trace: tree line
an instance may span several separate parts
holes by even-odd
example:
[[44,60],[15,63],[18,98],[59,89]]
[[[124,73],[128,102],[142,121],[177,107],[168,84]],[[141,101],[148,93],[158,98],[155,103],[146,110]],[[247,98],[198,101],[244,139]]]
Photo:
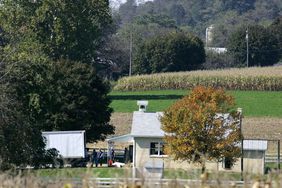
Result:
[[[262,66],[271,65],[277,63],[281,57],[282,52],[281,48],[281,20],[281,11],[282,3],[276,0],[266,3],[260,0],[240,1],[221,1],[217,0],[209,1],[178,1],[156,0],[137,5],[135,0],[128,0],[123,4],[121,4],[119,8],[113,12],[113,17],[116,28],[115,35],[111,36],[107,42],[108,46],[119,52],[115,58],[121,75],[128,75],[129,69],[130,52],[132,57],[133,71],[136,74],[142,74],[145,70],[139,71],[140,57],[145,46],[154,41],[159,41],[157,38],[161,39],[163,35],[172,36],[172,33],[188,33],[197,37],[204,41],[206,38],[206,28],[213,26],[211,40],[208,45],[204,42],[204,46],[215,47],[225,47],[230,52],[226,54],[206,53],[205,63],[199,62],[201,69],[210,69],[230,67],[242,67],[246,66],[246,46],[245,33],[249,26],[250,56],[250,66]],[[145,68],[147,61],[151,58],[150,55],[142,63]],[[153,50],[148,49],[152,54],[159,53]],[[157,60],[153,60],[152,64],[158,64]],[[269,59],[270,55],[275,58],[273,60]],[[168,60],[167,64],[171,64]],[[151,72],[157,72],[156,70]]]

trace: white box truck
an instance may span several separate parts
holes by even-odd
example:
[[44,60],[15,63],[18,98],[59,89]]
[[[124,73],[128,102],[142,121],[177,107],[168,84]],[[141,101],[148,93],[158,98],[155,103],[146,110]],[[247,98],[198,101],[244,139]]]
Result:
[[65,162],[69,163],[73,166],[85,166],[87,162],[86,155],[87,155],[86,150],[85,130],[80,130],[78,131],[58,131],[42,132],[42,136],[45,137],[46,141],[46,149],[49,149],[54,148],[58,150],[60,155],[62,156]]

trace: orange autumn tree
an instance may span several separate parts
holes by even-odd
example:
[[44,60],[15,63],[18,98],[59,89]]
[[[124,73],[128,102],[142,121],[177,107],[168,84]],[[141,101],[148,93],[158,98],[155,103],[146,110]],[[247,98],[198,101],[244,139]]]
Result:
[[232,96],[226,94],[225,90],[199,86],[194,88],[191,94],[177,101],[164,112],[164,116],[161,118],[162,128],[166,133],[166,135],[164,139],[167,144],[165,149],[168,154],[172,156],[176,160],[182,160],[190,162],[201,163],[203,172],[205,169],[205,160],[215,161],[219,161],[226,157],[234,163],[240,155],[240,143],[241,139],[240,122],[240,112],[235,111],[234,100]]

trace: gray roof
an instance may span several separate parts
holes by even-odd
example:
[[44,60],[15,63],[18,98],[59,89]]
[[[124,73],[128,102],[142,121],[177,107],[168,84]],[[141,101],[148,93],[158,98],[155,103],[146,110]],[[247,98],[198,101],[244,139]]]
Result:
[[244,140],[243,143],[243,149],[246,150],[259,150],[263,151],[267,150],[267,140]]
[[161,124],[160,119],[163,114],[162,112],[151,113],[143,112],[139,112],[135,111],[133,114],[133,118],[131,131],[131,135],[134,137],[162,137],[164,136],[164,132],[161,128]]
[[125,134],[127,135],[123,135],[110,138],[106,139],[107,142],[133,142],[133,137],[129,134]]

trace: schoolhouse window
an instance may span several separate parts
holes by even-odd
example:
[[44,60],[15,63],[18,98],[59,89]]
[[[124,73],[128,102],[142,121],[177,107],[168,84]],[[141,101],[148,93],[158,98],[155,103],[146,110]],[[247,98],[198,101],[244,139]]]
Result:
[[158,143],[156,142],[152,142],[150,145],[150,155],[158,155],[158,148],[157,147]]
[[160,156],[165,154],[164,151],[164,143],[160,142],[151,142],[150,145],[150,155],[155,155]]

